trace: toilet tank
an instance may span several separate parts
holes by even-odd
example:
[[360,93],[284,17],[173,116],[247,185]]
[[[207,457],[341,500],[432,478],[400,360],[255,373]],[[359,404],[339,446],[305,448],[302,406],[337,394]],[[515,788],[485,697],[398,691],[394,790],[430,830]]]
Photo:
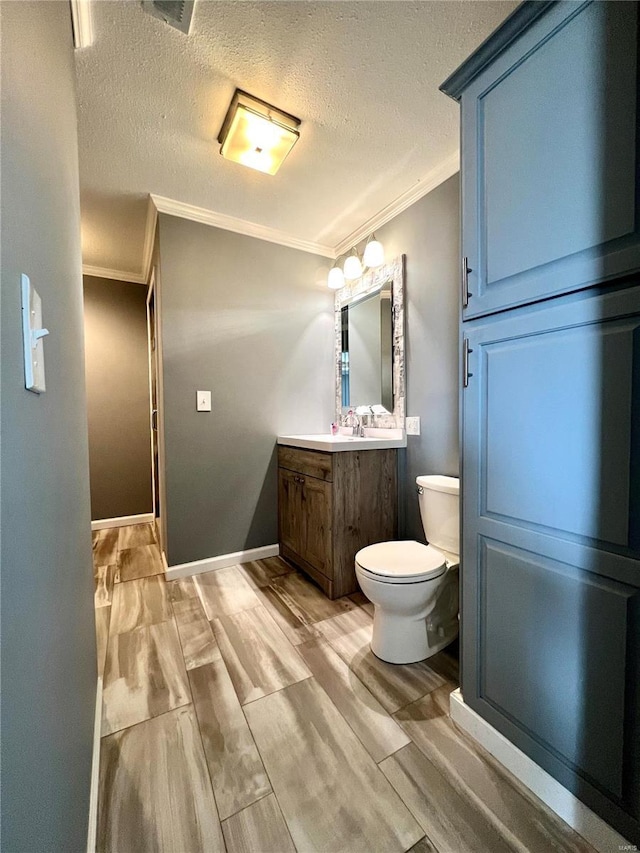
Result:
[[427,542],[437,548],[455,554],[459,556],[459,478],[437,475],[417,476],[418,495],[421,518]]

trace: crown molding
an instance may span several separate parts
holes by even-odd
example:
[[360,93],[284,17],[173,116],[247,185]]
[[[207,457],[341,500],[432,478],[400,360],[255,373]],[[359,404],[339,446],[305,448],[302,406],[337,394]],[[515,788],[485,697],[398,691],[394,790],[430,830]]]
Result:
[[343,254],[423,197],[460,170],[459,151],[456,151],[438,166],[429,172],[426,176],[346,237],[335,247],[334,254],[336,258]]
[[331,247],[317,243],[296,238],[280,230],[250,222],[245,220],[160,196],[151,193],[151,198],[158,212],[171,215],[274,243],[332,259],[334,255],[334,251]]
[[142,272],[136,273],[105,268],[83,264],[82,270],[84,275],[89,275],[97,277],[142,284],[146,284],[149,280],[150,276],[154,245],[155,234],[158,212],[151,196],[149,195],[145,228],[142,258]]
[[329,259],[336,259],[459,171],[459,152],[456,151],[421,180],[333,247],[297,238],[280,230],[154,194],[149,194],[141,272],[135,273],[83,265],[83,274],[136,283],[145,283],[149,280],[158,213],[164,213],[303,251]]
[[554,5],[553,0],[525,0],[507,17],[497,30],[490,34],[474,52],[440,85],[439,90],[448,95],[455,100],[459,101],[463,92],[488,64],[494,61],[498,55],[502,53],[523,33],[524,29],[530,25]]
[[92,45],[94,38],[90,5],[90,0],[70,0],[74,46],[77,49],[89,47]]
[[109,269],[90,265],[82,264],[82,274],[85,275],[139,284],[145,284],[148,278],[141,273],[136,273],[119,270]]

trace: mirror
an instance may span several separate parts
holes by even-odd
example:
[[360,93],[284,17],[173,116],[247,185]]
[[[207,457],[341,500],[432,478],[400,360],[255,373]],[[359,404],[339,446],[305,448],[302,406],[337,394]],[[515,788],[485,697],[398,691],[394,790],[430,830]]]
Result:
[[404,375],[403,256],[392,262],[368,273],[336,292],[336,407],[338,416],[349,409],[363,406],[372,408],[375,416],[371,422],[381,426],[404,426]]
[[392,361],[392,314],[390,285],[359,298],[341,308],[342,340],[342,408],[353,408],[380,403],[389,413],[393,410]]

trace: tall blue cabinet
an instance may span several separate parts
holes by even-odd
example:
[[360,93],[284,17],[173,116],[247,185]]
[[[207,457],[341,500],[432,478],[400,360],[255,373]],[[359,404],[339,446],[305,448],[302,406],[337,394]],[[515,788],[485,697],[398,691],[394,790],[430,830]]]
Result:
[[465,702],[630,840],[640,845],[640,317],[639,18],[637,2],[561,2],[525,2],[441,87],[461,104],[462,270],[462,691]]

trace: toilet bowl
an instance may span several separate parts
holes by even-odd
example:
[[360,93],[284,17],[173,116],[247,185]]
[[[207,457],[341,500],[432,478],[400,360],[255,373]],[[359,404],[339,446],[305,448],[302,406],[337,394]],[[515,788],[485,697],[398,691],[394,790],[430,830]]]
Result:
[[456,478],[437,476],[422,476],[417,478],[421,517],[429,545],[413,541],[389,541],[367,546],[356,553],[355,564],[356,576],[363,592],[374,605],[374,620],[371,648],[376,656],[387,662],[401,664],[417,662],[432,656],[454,640],[458,633],[459,546],[458,521],[459,482]]

